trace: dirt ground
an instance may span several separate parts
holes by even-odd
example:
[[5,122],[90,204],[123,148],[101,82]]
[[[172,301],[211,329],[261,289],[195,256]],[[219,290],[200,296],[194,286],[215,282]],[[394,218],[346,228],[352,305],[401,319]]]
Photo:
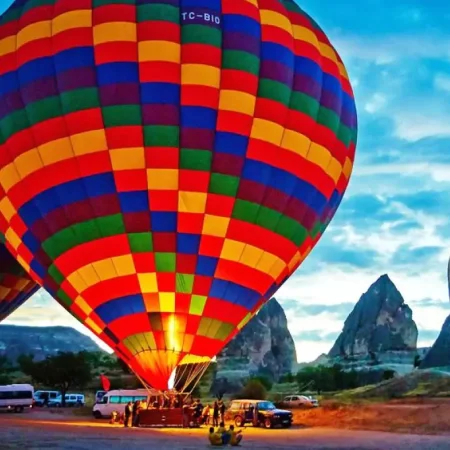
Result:
[[[296,411],[295,416],[295,425],[292,429],[274,430],[255,429],[250,427],[244,429],[243,447],[260,450],[289,449],[322,449],[361,450],[369,449],[410,450],[433,450],[450,449],[450,401],[429,400],[415,403],[391,402],[386,404],[350,406],[341,407],[330,405],[311,411]],[[132,449],[141,447],[162,450],[209,448],[206,429],[194,430],[170,429],[155,430],[143,429],[126,429],[87,417],[75,415],[69,410],[50,411],[46,410],[35,410],[22,414],[0,414],[0,450],[39,450],[50,449],[73,450],[114,450]],[[430,436],[430,434],[441,434],[444,436]]]
[[295,423],[308,427],[328,427],[351,430],[369,430],[402,433],[411,433],[433,435],[450,435],[450,398],[442,399],[420,399],[396,401],[391,401],[386,403],[343,405],[330,403],[314,410],[295,412]]
[[[68,450],[116,450],[144,448],[163,450],[197,450],[203,448],[211,448],[208,442],[205,429],[193,430],[169,429],[165,430],[131,429],[111,426],[104,422],[84,422],[79,420],[71,422],[64,420],[42,421],[30,416],[30,418],[0,417],[0,450],[45,450],[49,449]],[[256,450],[293,449],[387,450],[442,450],[450,448],[449,441],[447,437],[393,434],[370,431],[350,431],[321,428],[303,428],[295,427],[288,430],[245,429],[242,447]]]

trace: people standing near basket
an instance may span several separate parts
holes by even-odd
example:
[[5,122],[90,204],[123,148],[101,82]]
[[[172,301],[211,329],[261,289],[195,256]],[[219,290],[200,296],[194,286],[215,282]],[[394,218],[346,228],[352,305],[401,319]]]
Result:
[[219,406],[220,418],[221,422],[225,422],[225,404],[222,399],[221,401],[220,399]]
[[213,427],[218,427],[219,423],[219,405],[217,401],[215,401],[213,407]]

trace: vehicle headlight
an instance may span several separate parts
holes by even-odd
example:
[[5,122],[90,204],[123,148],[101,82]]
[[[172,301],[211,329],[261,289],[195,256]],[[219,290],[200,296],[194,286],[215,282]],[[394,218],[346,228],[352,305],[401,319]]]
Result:
[[279,418],[280,416],[276,414],[274,416],[275,418]]

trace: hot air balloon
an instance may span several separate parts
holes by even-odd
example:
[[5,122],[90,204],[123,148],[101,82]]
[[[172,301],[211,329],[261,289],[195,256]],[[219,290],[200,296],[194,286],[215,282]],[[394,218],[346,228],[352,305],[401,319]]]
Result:
[[33,281],[30,278],[26,272],[14,258],[10,254],[4,244],[2,236],[0,234],[0,322],[4,320],[34,294],[40,287]]
[[36,281],[119,355],[147,385],[163,390],[177,367],[188,364],[207,364],[248,321],[301,264],[322,235],[344,196],[352,171],[357,133],[357,118],[353,92],[343,62],[318,25],[293,0],[16,0],[0,21],[0,227],[20,263]]

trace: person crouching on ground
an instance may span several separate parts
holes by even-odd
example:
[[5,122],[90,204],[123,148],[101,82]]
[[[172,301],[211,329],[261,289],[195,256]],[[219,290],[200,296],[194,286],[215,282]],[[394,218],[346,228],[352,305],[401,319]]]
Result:
[[209,433],[208,437],[211,445],[216,446],[222,446],[223,444],[223,442],[222,435],[218,433],[220,432],[215,432],[214,427],[210,427],[209,429]]
[[218,434],[221,435],[222,439],[224,445],[228,445],[228,444],[230,440],[231,436],[226,429],[225,426],[224,422],[220,422],[219,427],[217,431]]
[[242,441],[242,430],[235,431],[234,429],[234,425],[230,425],[229,430],[230,440],[229,442],[231,446],[239,446],[241,441]]

